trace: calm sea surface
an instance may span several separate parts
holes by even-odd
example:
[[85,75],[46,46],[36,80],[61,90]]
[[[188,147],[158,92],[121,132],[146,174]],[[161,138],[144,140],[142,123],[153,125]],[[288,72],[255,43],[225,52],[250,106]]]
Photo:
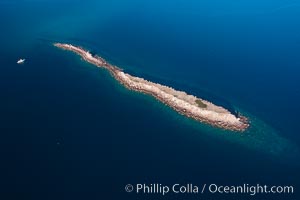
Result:
[[[0,199],[145,199],[167,199],[171,198],[194,199],[245,199],[251,196],[225,195],[181,195],[177,196],[143,195],[129,194],[124,191],[124,186],[129,183],[158,183],[170,185],[177,183],[236,185],[244,184],[293,185],[296,195],[258,195],[253,199],[296,199],[300,188],[300,138],[299,134],[300,68],[300,5],[297,1],[257,0],[239,2],[231,0],[196,1],[172,0],[159,1],[109,0],[104,1],[54,0],[1,0],[0,5],[0,157]],[[184,117],[149,96],[126,90],[105,71],[83,61],[71,52],[63,51],[52,46],[52,42],[66,42],[82,46],[100,55],[129,73],[191,93],[232,110],[236,110],[250,117],[252,127],[242,134],[216,129]],[[25,57],[25,65],[17,65],[16,60]]]

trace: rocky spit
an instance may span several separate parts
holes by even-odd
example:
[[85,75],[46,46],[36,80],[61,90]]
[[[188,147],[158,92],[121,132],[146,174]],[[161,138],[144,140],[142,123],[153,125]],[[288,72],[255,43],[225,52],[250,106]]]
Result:
[[[69,44],[55,43],[54,46],[62,49],[71,51],[79,55],[86,61],[99,67],[107,69],[112,75],[116,79],[127,88],[136,91],[145,93],[153,96],[160,101],[169,106],[178,112],[186,116],[194,119],[198,121],[206,123],[216,127],[234,131],[239,131],[241,132],[245,130],[249,127],[248,119],[241,115],[237,117],[224,108],[219,106],[217,106],[212,103],[192,95],[190,95],[182,91],[178,91],[170,87],[148,81],[142,78],[132,76],[116,66],[114,66],[107,62],[101,57],[92,55],[90,52],[80,47]],[[200,106],[195,100],[202,102]]]

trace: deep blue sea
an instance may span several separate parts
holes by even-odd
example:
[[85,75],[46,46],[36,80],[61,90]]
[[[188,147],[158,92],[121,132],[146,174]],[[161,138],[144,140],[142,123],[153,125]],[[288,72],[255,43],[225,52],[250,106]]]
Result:
[[[288,199],[295,200],[299,198],[300,182],[300,132],[299,128],[300,94],[300,2],[296,0],[247,0],[243,1],[229,0],[154,0],[150,1],[142,0],[0,0],[0,199],[36,200],[135,199],[201,199],[205,200],[228,199]],[[125,89],[105,71],[83,61],[75,54],[53,47],[53,42],[65,42],[82,46],[99,55],[131,74],[188,92],[248,116],[251,122],[251,128],[243,133],[220,130],[184,117],[151,97]],[[171,185],[177,183],[232,185],[250,184],[289,185],[294,186],[294,194],[259,194],[255,196],[231,194],[193,194],[171,195],[126,193],[124,189],[125,185],[138,183]],[[23,65],[15,64],[19,58],[27,58]]]

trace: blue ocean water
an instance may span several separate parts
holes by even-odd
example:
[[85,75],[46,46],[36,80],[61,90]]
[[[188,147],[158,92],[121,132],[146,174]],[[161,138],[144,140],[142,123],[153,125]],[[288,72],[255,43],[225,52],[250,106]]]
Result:
[[[198,184],[211,183],[234,185],[246,183],[252,184],[289,185],[299,188],[299,154],[300,142],[298,120],[300,94],[299,85],[300,22],[299,17],[300,4],[296,1],[219,1],[187,1],[179,0],[152,1],[116,0],[108,1],[28,0],[0,1],[1,43],[0,87],[1,91],[0,110],[0,151],[2,160],[0,169],[1,199],[158,199],[176,198],[172,196],[126,194],[123,187],[129,183],[157,183],[172,184],[177,182]],[[186,118],[148,96],[126,90],[105,71],[86,63],[72,53],[59,50],[52,46],[52,42],[68,42],[84,46],[132,74],[186,91],[247,115],[252,123],[251,129],[242,135],[209,127]],[[247,196],[206,194],[203,198],[214,199],[248,198]],[[295,194],[258,196],[255,198],[296,199]],[[25,65],[17,65],[16,61],[21,57],[27,58]],[[179,198],[200,199],[197,195],[183,195]]]

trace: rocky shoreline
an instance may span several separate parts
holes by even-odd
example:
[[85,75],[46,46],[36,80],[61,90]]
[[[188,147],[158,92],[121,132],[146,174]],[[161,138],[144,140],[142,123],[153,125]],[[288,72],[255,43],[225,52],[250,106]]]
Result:
[[[189,95],[182,91],[178,91],[166,86],[155,83],[145,80],[141,78],[132,76],[124,72],[119,68],[108,63],[102,58],[98,56],[93,56],[92,54],[80,47],[74,46],[70,44],[55,43],[54,45],[56,47],[74,52],[82,57],[86,61],[99,67],[102,67],[108,70],[112,75],[117,80],[128,89],[148,94],[154,97],[158,100],[169,106],[181,114],[194,119],[198,121],[206,123],[216,127],[234,131],[239,131],[241,132],[245,130],[249,127],[249,123],[247,118],[240,115],[237,117],[224,108],[213,104],[212,103],[199,98],[192,95]],[[197,105],[197,101],[202,103]]]

